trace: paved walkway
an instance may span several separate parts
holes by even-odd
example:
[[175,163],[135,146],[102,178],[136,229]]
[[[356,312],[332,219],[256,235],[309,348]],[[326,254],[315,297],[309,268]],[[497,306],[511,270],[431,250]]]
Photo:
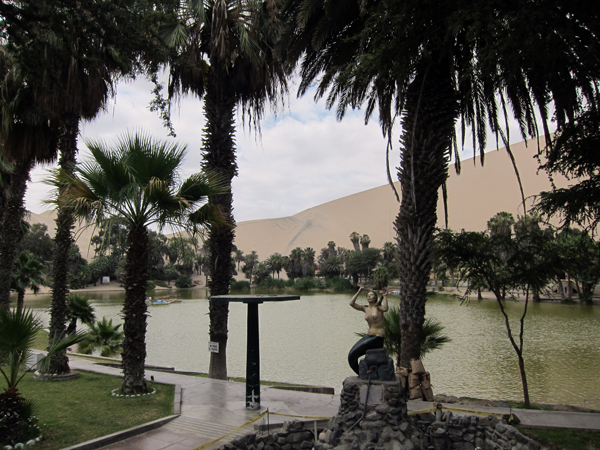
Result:
[[[306,420],[313,418],[331,417],[336,414],[339,406],[339,395],[316,394],[283,390],[267,387],[261,389],[261,411],[249,411],[245,409],[245,385],[240,383],[153,371],[146,371],[146,377],[154,376],[156,382],[182,385],[182,403],[180,416],[162,427],[102,448],[106,450],[176,450],[213,449],[240,436],[254,431],[254,424],[278,423],[295,418]],[[600,430],[600,414],[528,410],[511,410],[521,420],[521,424],[544,427],[563,427],[579,429],[593,429]],[[70,362],[71,368],[98,372],[115,375],[121,375],[120,369],[106,367],[81,359],[71,358]],[[511,409],[479,406],[446,405],[456,414],[460,414],[459,409],[465,409],[466,414],[474,410],[491,413],[510,414]],[[432,407],[432,403],[410,401],[408,410],[420,410]],[[268,407],[269,415],[260,416]]]

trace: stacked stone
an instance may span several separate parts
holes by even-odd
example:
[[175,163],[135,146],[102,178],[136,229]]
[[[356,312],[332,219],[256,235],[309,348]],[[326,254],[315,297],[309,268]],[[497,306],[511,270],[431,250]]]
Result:
[[[314,434],[310,429],[305,427],[305,423],[299,421],[285,422],[282,428],[277,433],[265,435],[250,434],[237,439],[221,447],[222,450],[306,450],[314,448],[315,439]],[[306,427],[310,427],[314,422],[307,422]]]
[[[341,397],[341,403],[338,415],[331,419],[326,430],[319,434],[319,442],[314,445],[315,450],[326,450],[334,448],[338,450],[412,450],[420,447],[422,436],[420,431],[415,426],[405,419],[407,410],[402,388],[399,381],[378,381],[370,382],[351,377],[344,381]],[[369,393],[367,399],[367,389]],[[365,410],[365,401],[367,405]]]
[[316,441],[313,432],[314,422],[286,422],[281,430],[271,435],[249,435],[222,446],[222,450],[427,450],[549,450],[536,442],[521,434],[517,429],[494,417],[454,416],[447,411],[437,416],[431,413],[408,416],[404,394],[400,381],[369,381],[350,376],[344,381],[340,408],[337,415],[330,420],[326,429],[320,432]]
[[427,437],[427,449],[442,450],[548,450],[537,442],[523,435],[514,427],[499,419],[492,416],[487,417],[467,416],[453,416],[446,412],[442,422],[435,422],[432,414],[423,415],[419,416],[419,426]]

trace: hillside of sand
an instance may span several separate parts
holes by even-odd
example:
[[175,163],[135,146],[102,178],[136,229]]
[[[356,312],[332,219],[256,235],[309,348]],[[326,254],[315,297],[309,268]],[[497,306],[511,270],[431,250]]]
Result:
[[[343,247],[352,248],[349,236],[353,231],[369,235],[372,247],[382,247],[384,242],[394,240],[393,222],[399,210],[399,205],[390,186],[385,185],[348,196],[310,208],[292,216],[282,218],[246,221],[237,223],[235,245],[246,254],[254,250],[262,261],[277,251],[286,256],[295,247],[312,247],[318,253],[330,240]],[[455,230],[484,230],[488,219],[500,211],[506,211],[515,215],[524,213],[517,179],[506,149],[486,153],[484,166],[477,160],[469,159],[462,161],[461,175],[457,175],[453,166],[449,167],[449,178],[447,183],[448,201],[448,227]],[[530,197],[544,190],[550,190],[551,186],[547,176],[544,172],[537,173],[538,163],[535,157],[537,150],[537,140],[512,145],[511,149],[515,157],[522,182],[525,197]],[[93,229],[84,227],[77,232],[77,242],[84,257],[94,256],[89,244]],[[30,222],[43,222],[48,226],[50,234],[54,234],[54,211],[49,211],[42,214],[31,214]],[[440,196],[438,207],[438,226],[444,227],[443,203]],[[566,179],[556,179],[557,186],[566,186]],[[526,203],[529,208],[533,200],[529,198]],[[396,182],[396,190],[400,189]]]
[[[294,247],[313,247],[317,253],[331,241],[342,247],[353,248],[348,236],[353,232],[370,235],[371,247],[382,247],[385,241],[393,241],[395,235],[393,223],[399,210],[399,204],[390,186],[385,185],[310,208],[290,217],[240,222],[236,230],[236,246],[246,253],[256,250],[261,261],[276,252],[287,256]],[[448,206],[448,227],[454,230],[483,231],[486,227],[487,221],[498,212],[507,211],[515,215],[524,213],[519,186],[514,169],[505,148],[485,154],[485,163],[483,168],[478,160],[468,159],[461,162],[461,174],[457,175],[453,165],[449,169],[449,178],[447,184]],[[527,208],[532,206],[533,196],[552,188],[545,172],[538,173],[537,140],[511,145],[521,179]],[[438,227],[444,227],[444,212],[441,191],[438,206]],[[556,177],[555,182],[560,187],[568,185],[566,180]],[[396,190],[401,190],[396,182]]]

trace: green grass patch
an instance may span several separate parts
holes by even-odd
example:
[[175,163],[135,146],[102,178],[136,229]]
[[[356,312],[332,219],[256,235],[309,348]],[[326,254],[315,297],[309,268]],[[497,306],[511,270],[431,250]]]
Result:
[[582,430],[559,428],[542,428],[521,426],[517,426],[520,432],[524,434],[546,446],[552,446],[551,448],[570,450],[595,450],[600,449],[600,431]]
[[121,378],[92,372],[81,371],[81,376],[73,380],[57,382],[34,381],[32,374],[26,375],[18,386],[23,396],[34,401],[38,408],[37,415],[44,439],[34,447],[38,450],[51,450],[63,448],[123,430],[173,414],[174,386],[154,383],[149,383],[150,389],[156,388],[156,395],[131,398],[119,398],[111,396],[111,390],[121,387]]
[[40,329],[37,333],[34,342],[32,346],[32,349],[41,350],[47,350],[49,338],[49,334],[46,330]]

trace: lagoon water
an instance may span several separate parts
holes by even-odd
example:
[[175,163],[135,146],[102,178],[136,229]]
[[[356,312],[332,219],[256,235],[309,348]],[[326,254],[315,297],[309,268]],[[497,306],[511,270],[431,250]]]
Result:
[[[363,314],[347,306],[352,295],[323,293],[313,294],[301,293],[301,300],[260,305],[261,380],[331,386],[339,393],[343,379],[353,374],[347,363],[347,352],[358,338],[354,332],[367,331]],[[440,320],[452,342],[425,357],[424,364],[431,376],[434,393],[505,400],[522,400],[522,391],[516,356],[508,339],[503,318],[496,303],[492,301],[472,301],[467,306],[450,297],[431,298],[427,304],[427,316]],[[530,304],[525,322],[524,353],[531,401],[561,403],[600,407],[600,307],[542,303]],[[209,363],[208,340],[208,301],[204,290],[181,291],[182,303],[149,306],[147,341],[147,363],[174,367],[179,370],[207,372]],[[245,376],[246,350],[246,304],[230,303],[228,354],[228,372],[230,376]],[[89,294],[98,318],[105,316],[121,323],[120,312],[124,293]],[[516,339],[523,304],[508,301],[507,306]],[[48,322],[48,296],[39,296],[28,303]],[[390,295],[390,304],[398,304],[398,298]]]

